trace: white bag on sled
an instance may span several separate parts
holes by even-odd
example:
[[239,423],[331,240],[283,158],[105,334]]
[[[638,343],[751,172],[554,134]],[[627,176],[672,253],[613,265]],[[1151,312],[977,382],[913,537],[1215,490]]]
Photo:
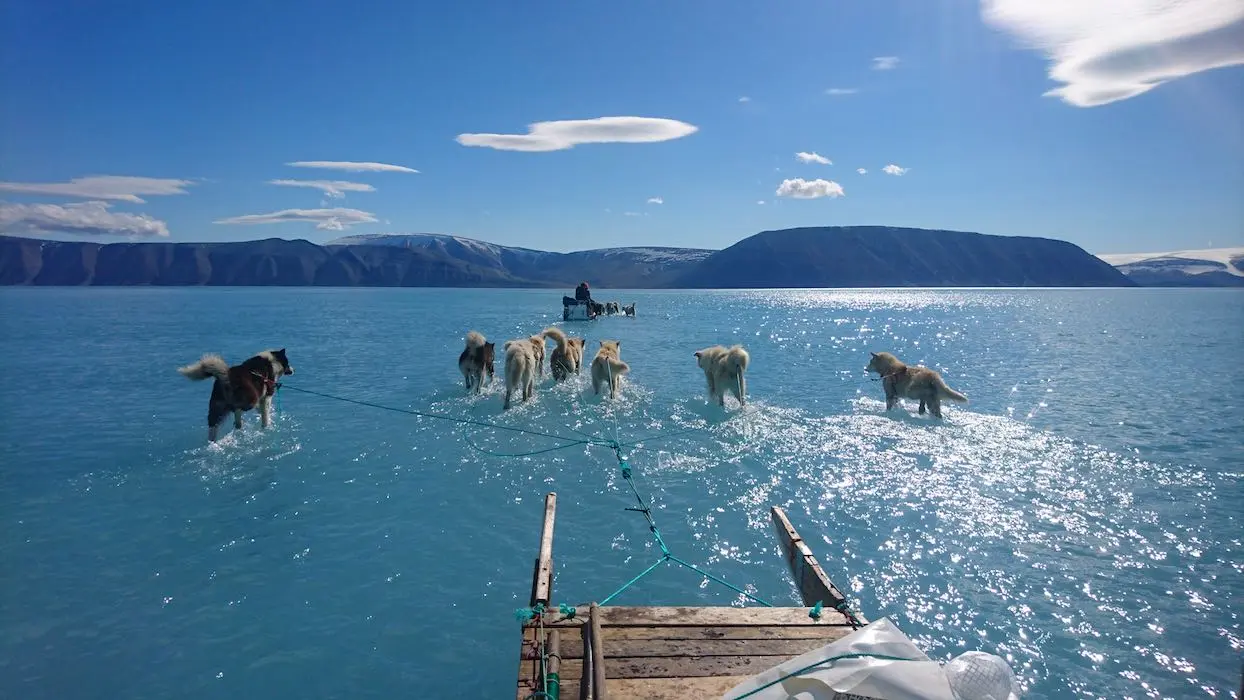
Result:
[[1019,691],[1011,669],[1000,657],[980,652],[966,652],[945,666],[929,658],[904,634],[886,618],[881,618],[837,641],[787,661],[738,684],[723,697],[729,700],[898,700],[1019,700]]

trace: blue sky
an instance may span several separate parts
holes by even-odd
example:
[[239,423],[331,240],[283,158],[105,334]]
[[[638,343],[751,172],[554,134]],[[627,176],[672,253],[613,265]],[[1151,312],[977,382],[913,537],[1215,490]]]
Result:
[[[21,235],[118,240],[215,241],[278,237],[321,241],[358,233],[439,232],[552,250],[647,244],[723,247],[761,230],[798,226],[878,224],[1064,238],[1100,254],[1244,245],[1244,10],[1237,0],[1054,2],[1050,0],[801,0],[767,3],[694,0],[605,3],[52,2],[13,0],[0,9],[0,230]],[[542,138],[502,139],[487,134],[526,135],[529,124],[608,117],[649,118],[546,126]],[[294,166],[309,161],[388,164],[419,172]]]

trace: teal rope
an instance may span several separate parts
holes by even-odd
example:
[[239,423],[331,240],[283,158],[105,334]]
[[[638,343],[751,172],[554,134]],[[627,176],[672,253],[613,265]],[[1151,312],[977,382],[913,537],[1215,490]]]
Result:
[[567,443],[543,449],[523,452],[512,452],[514,453],[492,451],[477,444],[470,435],[466,433],[464,425],[462,437],[469,447],[477,451],[490,456],[508,458],[519,458],[533,456],[547,453],[581,445],[594,444],[585,440],[574,440]]
[[889,661],[918,661],[918,659],[912,659],[881,654],[865,653],[851,653],[828,658],[806,666],[766,684],[734,699],[739,700],[755,695],[768,688],[820,666],[840,660],[858,658],[874,658]]
[[600,602],[599,605],[603,606],[608,604],[614,598],[655,569],[667,560],[666,558],[659,559],[638,575],[633,578]]
[[704,570],[673,555],[666,544],[652,515],[651,508],[647,500],[642,496],[634,482],[633,471],[626,458],[622,455],[620,443],[615,441],[611,446],[621,469],[622,477],[627,483],[639,504],[638,508],[626,509],[641,513],[645,518],[654,539],[662,551],[662,557],[602,601],[601,606],[606,604],[625,590],[664,563],[671,562],[692,570],[719,584],[724,586],[765,607],[774,607],[771,603],[751,594]]
[[733,585],[726,581],[672,555],[668,558],[675,563],[690,569],[766,607],[774,607],[774,605]]
[[[558,435],[497,424],[485,421],[479,421],[434,413],[400,408],[324,393],[283,384],[284,388],[298,392],[347,403],[415,416],[451,422],[531,435],[566,442],[574,441],[577,439]],[[592,444],[608,445],[606,441],[593,438]]]

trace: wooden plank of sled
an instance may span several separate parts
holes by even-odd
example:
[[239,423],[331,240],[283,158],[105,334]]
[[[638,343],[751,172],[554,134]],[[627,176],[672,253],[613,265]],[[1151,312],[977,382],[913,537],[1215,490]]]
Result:
[[[792,658],[788,655],[750,656],[676,657],[608,657],[607,682],[616,679],[677,678],[691,678],[733,676],[750,676],[778,665]],[[583,682],[583,659],[563,659],[561,666],[561,676],[564,690],[570,682]],[[535,661],[523,661],[523,678],[534,672]],[[562,692],[563,697],[571,697]]]
[[595,700],[607,700],[608,696],[606,665],[605,660],[606,656],[602,636],[601,608],[594,602],[590,605],[589,620],[591,655],[592,696]]
[[[727,676],[723,677],[626,679],[611,678],[607,680],[608,691],[613,698],[654,700],[685,700],[705,698],[718,698],[751,676]],[[580,681],[574,680],[561,683],[559,696],[564,699],[580,698]],[[520,686],[516,700],[530,700],[531,690]]]
[[[771,517],[782,549],[797,587],[805,605],[814,606],[819,600],[826,609],[831,609],[847,599],[831,581],[806,543],[796,530],[782,508],[774,505],[771,509]],[[862,624],[867,624],[867,619],[860,615],[856,615]]]
[[[753,655],[795,657],[828,644],[850,633],[850,628],[844,627],[815,628],[823,632],[820,636],[782,639],[611,639],[606,628],[603,638],[607,658],[623,657],[642,658],[665,657],[671,658],[683,657],[738,656]],[[583,658],[583,642],[579,639],[563,638],[561,653],[563,660]]]
[[538,557],[536,561],[530,605],[534,606],[538,604],[549,605],[551,598],[551,590],[553,573],[552,552],[557,497],[555,492],[549,492],[545,498],[545,505]]
[[603,632],[605,643],[620,640],[701,640],[726,639],[749,640],[812,639],[835,640],[852,632],[848,627],[836,625],[792,626],[667,626],[641,627],[604,627]]
[[610,692],[616,698],[642,698],[646,700],[686,700],[692,698],[721,698],[726,692],[750,677],[749,675],[732,676],[679,678],[655,678],[633,679],[624,678],[610,679],[608,683]]
[[[806,626],[810,627],[842,625],[849,624],[844,615],[826,607],[820,620],[810,619],[808,608],[792,607],[771,608],[758,606],[745,608],[727,607],[696,607],[674,606],[641,607],[609,606],[600,608],[601,623],[604,628],[616,627],[705,626],[723,627],[732,626]],[[544,626],[580,626],[583,622],[580,616],[568,620],[555,611],[545,615]]]

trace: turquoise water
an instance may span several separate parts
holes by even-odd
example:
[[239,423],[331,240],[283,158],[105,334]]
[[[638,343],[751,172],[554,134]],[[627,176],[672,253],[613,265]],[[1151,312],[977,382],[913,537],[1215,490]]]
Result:
[[[534,332],[559,319],[561,290],[115,289],[0,289],[0,591],[0,696],[26,700],[90,698],[512,697],[518,647],[514,609],[526,604],[545,491],[558,491],[555,598],[598,601],[656,557],[608,449],[578,447],[527,458],[490,458],[469,445],[513,453],[547,447],[547,440],[405,416],[284,391],[274,429],[261,433],[252,413],[246,430],[206,447],[204,418],[210,385],[189,383],[173,370],[212,350],[236,362],[263,348],[285,346],[297,372],[288,385],[393,405],[553,432],[640,436],[693,432],[645,444],[632,459],[673,552],[778,603],[799,604],[768,526],[768,506],[784,505],[833,578],[869,618],[890,617],[937,659],[979,648],[1009,657],[1031,698],[1227,697],[1240,685],[1244,581],[1242,436],[1244,432],[1244,294],[1211,290],[618,292],[604,297],[638,302],[638,316],[574,325],[590,339],[617,338],[633,370],[616,405],[593,398],[584,381],[554,387],[546,376],[533,402],[502,416],[500,393],[465,398],[455,364],[463,333],[474,327],[496,341]],[[973,402],[949,408],[943,424],[908,413],[884,414],[880,387],[861,372],[871,349],[935,367]],[[707,406],[695,348],[744,342],[752,354],[748,408]],[[739,597],[687,571],[662,568],[619,598],[620,604],[733,604]]]

